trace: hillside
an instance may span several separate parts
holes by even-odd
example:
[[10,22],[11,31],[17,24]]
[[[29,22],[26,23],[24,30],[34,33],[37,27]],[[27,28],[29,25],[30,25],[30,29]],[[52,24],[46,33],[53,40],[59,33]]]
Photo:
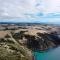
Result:
[[55,26],[54,29],[51,29],[51,25],[50,27],[47,27],[50,29],[44,28],[47,26],[37,26],[39,27],[35,26],[34,27],[32,26],[27,26],[25,27],[21,26],[23,27],[20,26],[19,28],[15,30],[16,29],[12,30],[11,29],[7,30],[9,29],[4,30],[0,30],[0,60],[32,60],[33,58],[32,59],[33,56],[32,51],[44,51],[58,46],[59,44],[60,46],[60,38],[57,36],[59,36],[57,32],[58,32],[57,28]]

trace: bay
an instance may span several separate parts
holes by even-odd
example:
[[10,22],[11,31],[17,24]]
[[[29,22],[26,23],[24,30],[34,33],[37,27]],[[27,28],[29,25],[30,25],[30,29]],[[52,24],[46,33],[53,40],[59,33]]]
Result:
[[40,52],[37,51],[33,52],[35,59],[36,60],[60,60],[60,45],[59,47],[52,49],[48,51]]

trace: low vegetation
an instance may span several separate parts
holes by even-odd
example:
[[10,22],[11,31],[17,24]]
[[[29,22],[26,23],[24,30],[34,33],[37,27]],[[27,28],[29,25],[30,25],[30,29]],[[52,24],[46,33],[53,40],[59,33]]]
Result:
[[57,35],[53,34],[43,33],[36,33],[36,35],[25,34],[26,31],[22,31],[16,32],[12,31],[12,33],[10,30],[10,33],[5,35],[4,38],[0,38],[0,60],[32,60],[32,55],[31,51],[33,50],[37,51],[36,50],[40,51],[44,51],[50,48],[52,48],[58,46],[60,43],[60,39]]

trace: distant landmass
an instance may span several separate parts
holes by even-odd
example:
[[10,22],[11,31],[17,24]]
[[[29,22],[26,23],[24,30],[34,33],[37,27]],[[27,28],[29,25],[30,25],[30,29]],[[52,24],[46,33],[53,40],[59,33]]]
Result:
[[15,24],[24,25],[28,24],[26,25],[36,25],[34,24],[41,25],[39,24],[44,25],[49,25],[56,26],[60,26],[60,23],[52,23],[40,22],[0,22],[0,24]]

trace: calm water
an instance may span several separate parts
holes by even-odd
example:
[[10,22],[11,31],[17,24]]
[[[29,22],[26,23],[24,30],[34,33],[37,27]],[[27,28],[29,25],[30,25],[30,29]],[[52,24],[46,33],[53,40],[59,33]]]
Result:
[[34,52],[35,58],[35,60],[60,60],[60,46],[56,48],[48,51],[46,52],[41,53],[37,52]]

